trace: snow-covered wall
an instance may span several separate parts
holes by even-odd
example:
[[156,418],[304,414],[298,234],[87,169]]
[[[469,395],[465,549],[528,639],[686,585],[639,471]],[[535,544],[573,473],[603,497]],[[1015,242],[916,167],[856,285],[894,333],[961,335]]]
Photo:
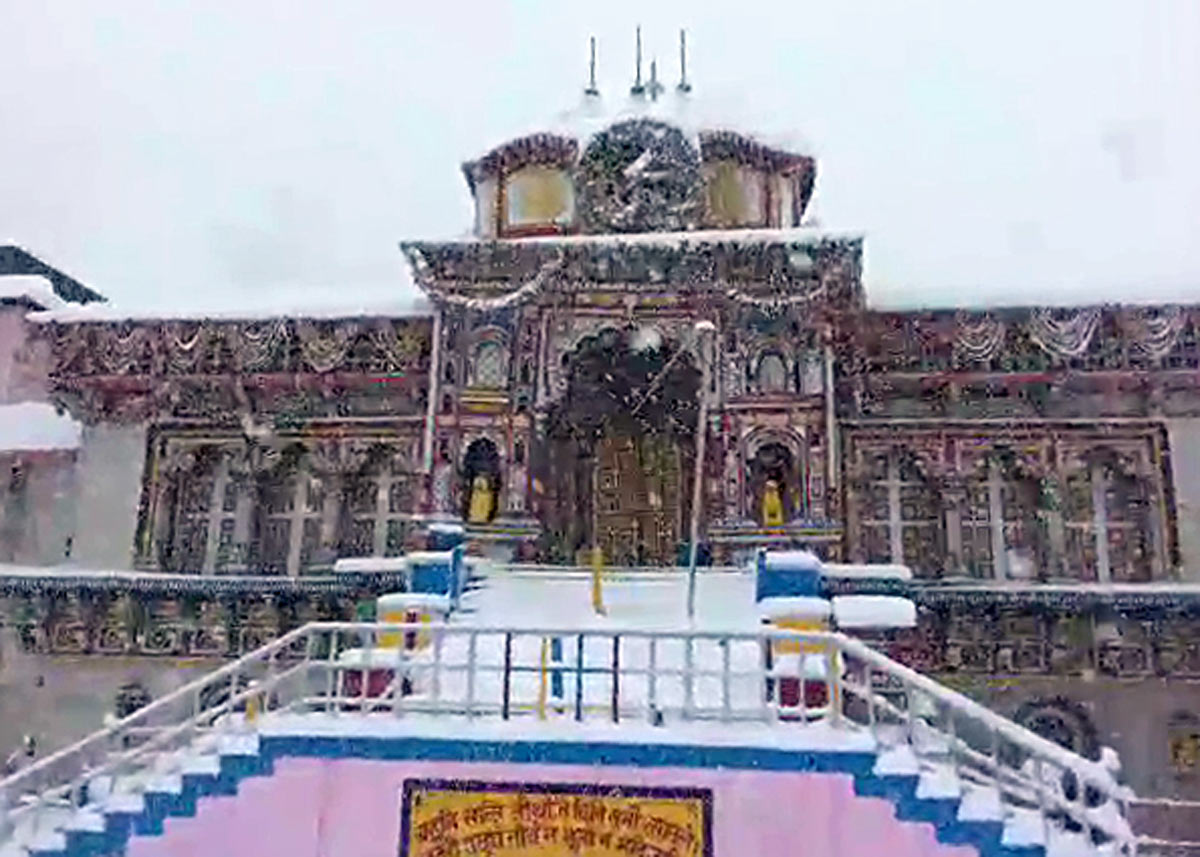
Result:
[[144,425],[86,425],[84,429],[77,470],[76,521],[73,557],[80,564],[94,569],[131,569],[144,462],[146,458],[146,430]]
[[1183,577],[1188,580],[1200,580],[1200,418],[1175,418],[1167,420],[1168,436],[1171,457],[1172,481],[1174,487],[1177,518],[1177,528]]
[[[580,785],[610,785],[654,789],[704,789],[712,791],[712,848],[662,853],[788,857],[836,857],[885,853],[892,857],[975,857],[974,848],[945,846],[936,841],[932,825],[898,822],[893,805],[882,799],[856,797],[850,775],[701,769],[392,761],[357,759],[287,758],[276,760],[273,775],[241,781],[236,796],[203,798],[194,817],[167,819],[163,835],[134,837],[127,851],[128,857],[179,857],[196,854],[254,855],[258,857],[353,854],[357,857],[420,857],[440,853],[432,842],[414,852],[401,848],[402,789],[408,779]],[[502,848],[491,853],[506,855],[561,853],[544,846],[540,848]],[[577,852],[598,855],[619,852],[597,847]]]

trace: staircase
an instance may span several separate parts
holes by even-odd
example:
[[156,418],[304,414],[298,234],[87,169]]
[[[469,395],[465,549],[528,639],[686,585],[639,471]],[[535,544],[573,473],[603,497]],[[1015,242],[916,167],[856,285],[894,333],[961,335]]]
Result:
[[[205,797],[235,794],[245,778],[267,776],[296,739],[338,741],[343,749],[382,741],[420,747],[420,758],[505,758],[494,754],[513,751],[525,761],[670,766],[751,766],[756,770],[819,770],[852,774],[857,795],[890,800],[899,820],[932,824],[942,843],[973,846],[984,857],[1025,857],[1135,854],[1138,844],[1124,817],[1130,795],[1102,766],[1074,755],[842,634],[781,631],[722,632],[315,623],[307,625],[0,782],[0,857],[124,854],[131,837],[161,834],[167,817],[194,815]],[[406,651],[375,648],[381,634],[412,631],[422,648]],[[766,649],[783,641],[808,653],[794,659],[765,658]],[[802,685],[794,702],[784,705],[775,689],[789,679]],[[822,707],[813,706],[803,687],[812,681],[826,684]]]

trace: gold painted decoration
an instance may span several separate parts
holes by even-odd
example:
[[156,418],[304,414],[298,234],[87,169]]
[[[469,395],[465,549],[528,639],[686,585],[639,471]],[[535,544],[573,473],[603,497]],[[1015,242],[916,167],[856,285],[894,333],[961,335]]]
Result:
[[488,855],[492,857],[553,857],[567,854],[582,857],[712,857],[712,794],[710,789],[652,788],[563,784],[409,780],[403,786],[400,857],[450,857],[454,855]]

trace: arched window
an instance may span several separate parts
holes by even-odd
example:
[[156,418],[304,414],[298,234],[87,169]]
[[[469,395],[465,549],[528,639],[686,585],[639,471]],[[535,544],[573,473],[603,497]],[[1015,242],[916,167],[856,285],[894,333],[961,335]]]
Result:
[[980,459],[970,472],[967,481],[966,501],[962,511],[962,562],[968,573],[977,578],[1025,578],[1042,574],[1044,557],[1037,515],[1039,483],[1001,453]]
[[942,570],[943,536],[940,505],[936,491],[921,471],[913,455],[905,450],[894,450],[889,453],[872,453],[867,463],[867,484],[861,512],[861,526],[865,552],[869,562],[898,563],[908,565],[918,577],[937,577]]
[[489,340],[481,343],[476,347],[473,360],[473,376],[475,386],[493,389],[501,389],[507,385],[507,356],[504,348],[501,344]]
[[412,514],[416,497],[417,481],[411,469],[411,457],[399,447],[380,446],[373,450],[368,464],[348,479],[345,492],[346,500],[340,539],[342,556],[397,556],[403,552],[408,524]]
[[1152,577],[1156,563],[1155,529],[1158,523],[1151,500],[1153,489],[1131,464],[1111,450],[1097,449],[1068,463],[1064,515],[1067,567],[1071,574],[1085,580],[1133,582],[1149,581]]
[[788,388],[786,367],[783,358],[778,353],[768,352],[760,358],[757,374],[757,381],[760,393],[776,393],[785,392]]

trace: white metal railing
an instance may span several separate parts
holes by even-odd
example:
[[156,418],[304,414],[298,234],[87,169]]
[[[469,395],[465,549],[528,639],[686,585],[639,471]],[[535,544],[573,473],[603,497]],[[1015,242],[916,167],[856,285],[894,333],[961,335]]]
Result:
[[[293,631],[0,782],[0,843],[16,828],[28,831],[55,814],[89,803],[89,787],[104,778],[118,791],[139,791],[151,773],[170,773],[201,737],[254,728],[254,719],[277,712],[400,717],[409,715],[475,719],[637,722],[681,728],[692,722],[770,723],[779,729],[804,729],[814,721],[872,736],[881,752],[909,753],[921,772],[996,791],[1007,814],[1037,813],[1047,836],[1065,831],[1110,844],[1131,857],[1137,845],[1125,819],[1129,791],[1116,784],[1105,769],[1046,740],[843,634],[765,629],[743,632],[497,627],[416,624],[312,623]],[[384,634],[413,648],[379,649]]]

